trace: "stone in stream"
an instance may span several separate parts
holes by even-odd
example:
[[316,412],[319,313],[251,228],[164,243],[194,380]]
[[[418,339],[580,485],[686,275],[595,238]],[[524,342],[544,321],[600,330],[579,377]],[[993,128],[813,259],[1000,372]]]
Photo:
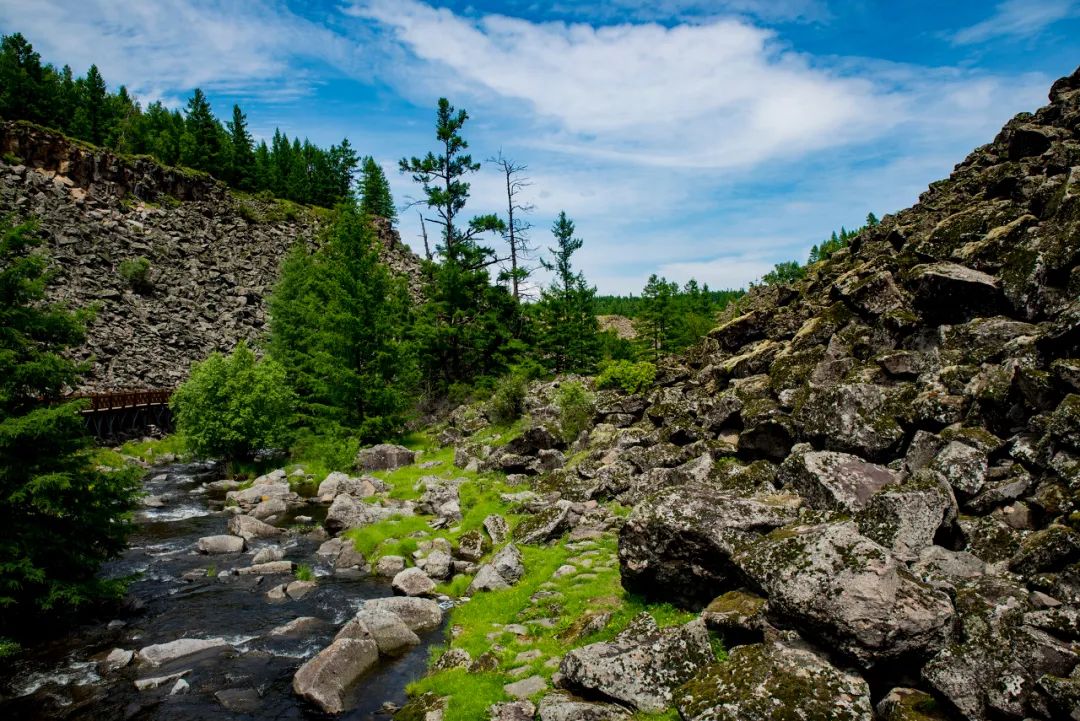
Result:
[[278,536],[284,531],[264,522],[246,515],[237,515],[230,519],[228,523],[228,527],[229,533],[250,541],[255,538],[266,538]]
[[323,712],[335,714],[344,711],[344,696],[348,689],[356,683],[362,675],[376,665],[379,655],[376,641],[369,639],[341,638],[334,641],[315,656],[303,664],[293,678],[293,688],[295,693],[317,705]]
[[391,556],[386,556],[380,557],[376,563],[375,571],[376,575],[388,578],[392,578],[405,569],[405,559],[400,556]]
[[302,598],[317,586],[316,582],[312,581],[296,580],[286,585],[285,592],[288,597],[294,600]]
[[304,616],[296,618],[283,625],[277,627],[271,630],[268,634],[270,636],[289,636],[294,635],[307,634],[312,632],[324,623],[322,620],[315,617]]
[[284,557],[284,550],[278,545],[265,547],[260,549],[253,555],[252,564],[255,565],[276,561],[281,561]]
[[137,658],[141,663],[152,666],[158,666],[183,657],[210,650],[230,648],[230,644],[225,639],[219,638],[202,639],[188,638],[184,638],[165,643],[152,645],[140,649],[137,654]]
[[267,575],[290,574],[294,572],[294,564],[290,561],[281,560],[283,561],[275,561],[234,569],[234,573],[238,575]]
[[255,505],[248,513],[251,517],[264,521],[274,518],[283,514],[288,510],[288,506],[284,499],[280,498],[269,498]]
[[335,637],[335,641],[343,638],[368,639],[374,640],[381,655],[396,656],[419,644],[420,640],[399,615],[390,611],[364,607],[359,610],[354,618],[344,625]]
[[100,662],[100,667],[104,673],[111,672],[124,667],[131,663],[135,655],[133,651],[118,648],[114,648],[109,653],[104,660]]
[[151,690],[172,683],[180,681],[182,677],[190,673],[192,669],[187,669],[182,671],[170,674],[164,676],[143,678],[134,680],[134,684],[137,690],[142,691]]
[[397,614],[414,633],[422,633],[434,630],[442,624],[443,612],[437,601],[425,598],[397,596],[366,600],[362,608],[366,609],[388,611]]
[[610,642],[600,642],[572,650],[565,655],[561,664],[562,685],[569,689],[614,700],[637,710],[658,713],[670,707],[675,690],[716,659],[705,624],[700,618],[682,626],[660,630],[651,616],[643,612],[627,628]]
[[235,535],[216,535],[199,538],[196,547],[199,553],[208,554],[212,555],[217,554],[240,553],[245,549],[246,543],[244,539]]
[[434,592],[436,585],[432,579],[420,569],[413,567],[404,570],[395,575],[391,585],[395,592],[405,596],[429,596]]

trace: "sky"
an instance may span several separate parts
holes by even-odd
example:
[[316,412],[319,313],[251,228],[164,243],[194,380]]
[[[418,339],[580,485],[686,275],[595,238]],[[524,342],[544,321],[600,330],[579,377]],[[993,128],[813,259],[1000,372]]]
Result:
[[[625,0],[587,1],[329,0],[303,3],[273,0],[0,0],[0,32],[22,32],[47,61],[83,72],[95,62],[112,88],[124,83],[144,104],[157,99],[180,108],[196,86],[205,90],[220,118],[240,103],[257,138],[269,138],[276,128],[326,146],[347,136],[354,147],[382,163],[401,211],[400,230],[404,241],[422,251],[417,207],[407,208],[422,192],[397,166],[398,159],[435,150],[434,109],[440,96],[471,115],[463,131],[476,161],[501,153],[528,168],[533,243],[544,249],[552,243],[550,224],[562,209],[574,220],[584,245],[574,259],[600,293],[638,293],[652,272],[682,283],[693,277],[715,288],[742,287],[781,261],[805,258],[810,247],[840,227],[859,227],[869,211],[881,216],[912,205],[930,182],[944,177],[974,148],[990,141],[1009,117],[1044,105],[1050,84],[1080,65],[1080,0],[935,0]],[[506,193],[495,167],[488,163],[473,178],[467,214],[503,213]]]

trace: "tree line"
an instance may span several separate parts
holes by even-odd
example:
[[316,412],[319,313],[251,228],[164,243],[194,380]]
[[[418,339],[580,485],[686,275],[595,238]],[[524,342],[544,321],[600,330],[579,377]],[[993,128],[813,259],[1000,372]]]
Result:
[[245,112],[236,104],[225,122],[216,117],[204,92],[196,88],[182,111],[168,108],[158,100],[142,108],[123,85],[112,93],[95,64],[83,76],[76,77],[69,65],[59,69],[45,62],[20,33],[0,37],[0,117],[9,120],[23,120],[59,130],[70,137],[131,155],[148,154],[165,165],[182,166],[205,172],[242,191],[269,193],[295,202],[329,207],[348,198],[361,160],[346,138],[326,149],[276,130],[271,142],[254,142]]

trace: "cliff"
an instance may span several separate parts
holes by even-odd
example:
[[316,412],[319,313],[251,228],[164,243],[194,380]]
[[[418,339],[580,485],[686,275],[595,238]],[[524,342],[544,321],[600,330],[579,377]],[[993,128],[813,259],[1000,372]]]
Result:
[[[123,157],[26,123],[0,123],[0,214],[36,219],[47,238],[46,251],[55,263],[57,277],[50,290],[51,299],[80,307],[98,307],[82,357],[94,361],[81,391],[174,387],[185,378],[191,364],[216,350],[229,351],[239,340],[255,340],[266,331],[266,300],[278,274],[280,263],[295,242],[314,244],[328,215],[325,210],[235,193],[206,174],[162,166],[149,157]],[[415,298],[419,292],[419,261],[387,223],[378,224],[384,263],[407,277]],[[145,277],[137,271],[140,258],[149,262]]]

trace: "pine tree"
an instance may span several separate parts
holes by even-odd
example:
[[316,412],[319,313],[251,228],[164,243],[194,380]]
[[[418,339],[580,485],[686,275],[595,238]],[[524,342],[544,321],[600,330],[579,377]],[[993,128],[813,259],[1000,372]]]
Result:
[[211,109],[209,102],[201,89],[196,88],[186,107],[185,126],[185,137],[181,145],[181,162],[189,167],[216,175],[220,175],[221,137],[221,128]]
[[388,181],[380,165],[370,156],[365,156],[361,165],[361,174],[360,187],[361,199],[360,206],[362,211],[369,216],[384,218],[395,224],[397,220],[397,215]]
[[333,174],[333,182],[335,198],[335,202],[343,200],[352,195],[355,178],[355,174],[360,162],[359,157],[349,142],[348,138],[344,138],[339,146],[331,146],[329,153],[329,159]]
[[678,285],[652,273],[642,293],[642,309],[634,321],[634,326],[638,333],[639,343],[646,358],[655,362],[662,356],[673,351],[679,317],[677,311],[676,297],[678,293]]
[[247,118],[238,105],[233,105],[232,119],[227,123],[230,148],[230,167],[228,175],[228,182],[238,188],[248,190],[254,188],[255,164],[255,158],[253,150],[253,140],[247,129]]
[[86,139],[95,144],[102,144],[105,138],[107,115],[106,101],[107,93],[106,83],[95,65],[91,65],[84,82],[84,106],[86,114]]
[[377,239],[355,203],[342,205],[321,249],[312,255],[299,245],[288,258],[270,302],[271,320],[270,348],[272,356],[283,366],[300,399],[303,417],[317,424],[329,421],[357,429],[364,440],[382,440],[402,428],[416,381],[414,357],[408,339],[410,303],[403,281],[391,275],[379,260]]
[[541,261],[545,268],[554,274],[551,285],[542,292],[538,306],[540,345],[545,361],[551,370],[557,373],[569,371],[586,372],[593,370],[601,352],[598,322],[596,318],[595,289],[587,284],[582,273],[573,271],[571,259],[574,253],[582,247],[584,241],[574,237],[575,225],[562,211],[552,227],[557,247],[549,248],[553,261]]
[[122,589],[120,582],[98,579],[95,574],[100,563],[122,552],[140,485],[137,474],[129,472],[110,473],[98,470],[91,457],[91,445],[80,414],[81,402],[62,402],[64,390],[77,382],[80,370],[64,352],[83,342],[83,317],[44,302],[49,264],[34,248],[41,242],[30,225],[0,227],[0,379],[0,609],[0,633],[18,632],[20,622],[37,612],[73,609],[103,595],[116,596]]
[[47,98],[43,97],[42,86],[44,71],[39,54],[34,51],[32,46],[19,32],[0,39],[0,117],[11,120],[23,119],[38,123],[47,123],[50,119],[50,108],[46,107]]

